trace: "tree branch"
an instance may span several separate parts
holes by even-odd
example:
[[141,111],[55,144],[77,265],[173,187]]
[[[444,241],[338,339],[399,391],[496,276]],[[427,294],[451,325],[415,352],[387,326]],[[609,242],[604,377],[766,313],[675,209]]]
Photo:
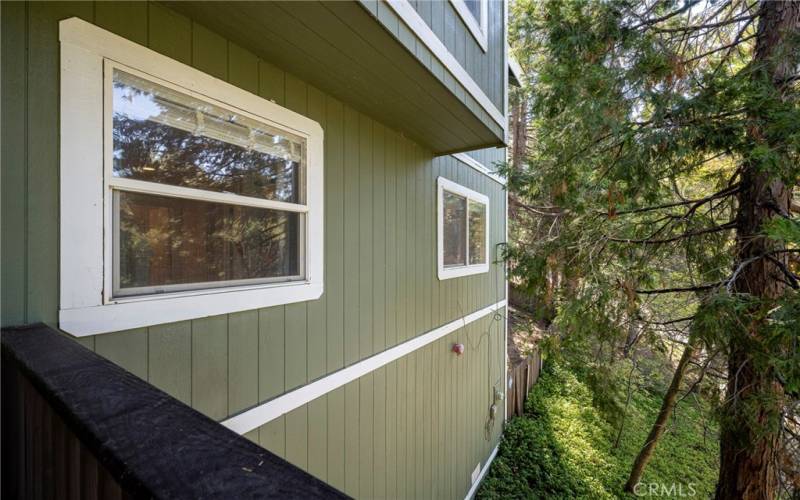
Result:
[[606,237],[609,241],[621,243],[628,243],[652,245],[669,243],[696,236],[718,232],[733,229],[736,227],[735,221],[733,221],[722,225],[700,230],[687,232],[673,237],[661,239],[629,239]]

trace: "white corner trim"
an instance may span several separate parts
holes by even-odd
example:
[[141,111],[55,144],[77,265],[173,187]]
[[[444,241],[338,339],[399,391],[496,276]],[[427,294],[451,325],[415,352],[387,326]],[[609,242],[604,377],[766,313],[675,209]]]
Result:
[[488,458],[477,479],[472,485],[470,489],[465,497],[465,500],[471,500],[474,496],[483,479],[487,473],[491,464],[495,458],[499,450],[499,444],[495,446],[495,447]]
[[223,421],[222,425],[240,434],[245,434],[307,403],[421,348],[485,316],[505,307],[507,301],[503,300],[453,321],[396,346],[333,373]]
[[455,153],[450,156],[452,156],[461,162],[494,180],[502,185],[506,185],[506,178],[494,173],[487,167],[483,164],[466,153]]
[[454,77],[502,129],[505,133],[507,126],[505,115],[496,107],[477,84],[456,59],[413,7],[408,0],[386,0],[387,4]]
[[476,20],[471,12],[466,5],[465,0],[449,0],[454,8],[473,37],[482,49],[484,53],[488,50],[488,38],[487,34],[488,28],[488,0],[480,0],[481,20]]
[[[324,132],[320,125],[309,118],[77,18],[59,21],[60,61],[60,214],[59,328],[75,336],[83,336],[320,298],[323,291],[323,230],[324,214],[323,148]],[[160,83],[167,83],[222,107],[229,108],[304,139],[307,145],[306,168],[306,207],[297,208],[305,213],[305,230],[301,235],[305,248],[305,275],[302,281],[254,284],[131,297],[114,297],[112,289],[112,243],[111,124],[111,66],[124,65]],[[183,197],[196,196],[196,190],[172,189]],[[208,192],[205,199],[221,201],[224,197]],[[126,182],[126,189],[140,187],[142,183]],[[273,205],[278,209],[287,209],[286,205]]]

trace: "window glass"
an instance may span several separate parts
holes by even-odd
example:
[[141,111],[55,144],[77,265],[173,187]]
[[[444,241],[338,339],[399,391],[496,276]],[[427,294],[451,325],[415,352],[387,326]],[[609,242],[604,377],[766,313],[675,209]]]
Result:
[[467,202],[466,198],[444,190],[443,197],[444,201],[443,226],[443,240],[444,262],[444,266],[462,266],[467,264],[466,258]]
[[274,210],[120,191],[115,193],[116,225],[119,257],[119,294],[153,293],[163,289],[175,289],[170,285],[211,284],[230,281],[274,278],[285,280],[300,276],[298,257],[302,219],[302,214]]
[[486,206],[482,203],[475,202],[471,200],[469,202],[469,264],[482,264],[486,263]]
[[304,161],[305,144],[303,140],[250,118],[120,70],[113,71],[113,175],[117,177],[288,202],[302,203],[301,172]]

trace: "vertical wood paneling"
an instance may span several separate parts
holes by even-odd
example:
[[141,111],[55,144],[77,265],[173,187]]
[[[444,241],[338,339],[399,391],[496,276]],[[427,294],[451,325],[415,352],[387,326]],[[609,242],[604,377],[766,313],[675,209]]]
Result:
[[358,493],[361,498],[374,498],[374,474],[374,373],[370,373],[358,379],[359,435],[358,439],[359,445],[358,458],[359,462],[358,471],[359,482]]
[[372,310],[372,352],[381,352],[387,347],[386,336],[386,314],[387,304],[386,300],[387,282],[387,250],[386,243],[387,239],[386,194],[386,162],[385,137],[386,129],[381,125],[375,122],[373,132],[373,197],[372,244],[373,251],[372,270],[372,296],[374,300]]
[[229,360],[228,351],[229,341],[228,316],[215,316],[192,321],[192,404],[194,408],[212,418],[218,420],[223,419],[229,415],[229,402],[228,393],[229,389],[228,370]]
[[59,141],[59,69],[58,20],[73,16],[78,16],[91,21],[93,17],[93,6],[89,3],[41,3],[31,2],[27,7],[28,27],[28,57],[26,141],[27,153],[27,218],[26,238],[27,249],[27,310],[26,323],[41,322],[57,324],[58,294],[58,249],[59,207],[59,170],[57,145]]
[[99,2],[95,3],[95,24],[101,27],[142,45],[148,45],[148,3],[140,1],[122,2],[123,3]]
[[214,32],[197,23],[193,23],[192,28],[192,65],[196,68],[200,70],[223,80],[228,80],[228,43],[226,39]]
[[0,182],[2,207],[0,211],[2,234],[0,241],[3,264],[0,268],[2,305],[0,320],[3,326],[17,325],[26,322],[27,268],[26,227],[27,223],[27,150],[25,146],[27,127],[27,60],[26,53],[28,44],[27,27],[27,4],[16,2],[2,2],[0,6],[0,34],[3,66],[0,74],[2,89],[2,121],[0,128],[2,135],[2,168]]
[[259,428],[259,441],[260,445],[279,456],[285,458],[286,454],[286,437],[285,416],[281,416],[274,420]]
[[326,240],[325,265],[326,281],[325,286],[326,304],[326,351],[327,371],[331,372],[344,366],[344,312],[345,308],[344,273],[345,254],[344,249],[344,182],[344,116],[342,103],[328,97],[326,105],[325,189],[325,230]]
[[373,446],[373,453],[372,476],[374,481],[373,488],[373,498],[387,498],[386,487],[386,480],[387,424],[387,399],[386,366],[375,371],[373,381],[373,438],[372,442]]
[[396,208],[397,198],[397,161],[396,134],[387,131],[385,135],[385,188],[384,192],[386,212],[386,238],[385,242],[386,248],[385,274],[386,284],[386,348],[393,346],[398,342],[398,275],[397,259],[398,253],[397,246],[397,226],[398,216]]
[[286,414],[285,418],[286,434],[286,459],[295,465],[305,470],[308,470],[308,407],[304,405]]
[[259,401],[259,349],[260,339],[258,311],[252,310],[228,315],[228,414],[235,414],[246,408],[256,405]]
[[148,382],[163,390],[177,399],[191,406],[191,323],[186,321],[155,326],[148,329]]
[[271,64],[259,59],[259,95],[280,105],[284,105],[285,101],[285,73]]
[[344,410],[344,467],[344,491],[351,496],[358,498],[360,495],[359,487],[360,459],[359,455],[360,449],[360,441],[361,429],[360,414],[359,385],[357,380],[355,383],[350,383],[344,387],[344,397],[345,401]]
[[394,362],[386,367],[386,469],[386,498],[398,498],[398,401],[397,380],[398,362]]
[[264,401],[272,398],[284,392],[285,383],[284,362],[285,358],[284,347],[284,307],[275,307],[259,310],[259,327],[258,350],[259,368],[258,372],[259,380],[259,400]]
[[359,200],[357,254],[359,263],[358,287],[359,291],[358,306],[359,358],[363,359],[373,353],[373,290],[372,286],[373,268],[373,204],[373,137],[372,120],[361,113],[359,117],[358,186]]
[[[323,295],[319,300],[309,302],[307,313],[307,379],[311,381],[320,377],[326,373],[326,357],[327,353],[326,346],[326,332],[327,294]],[[324,93],[309,85],[307,94],[308,98],[307,112],[310,118],[320,123],[324,130],[327,130],[326,111],[326,97]],[[324,282],[330,285],[330,273],[326,266],[324,273]],[[325,213],[326,229],[328,226],[329,214]],[[312,463],[312,459],[309,455],[309,468]],[[308,419],[311,423],[311,412]],[[327,228],[325,232],[327,238]]]
[[341,490],[345,490],[345,464],[346,448],[345,444],[346,440],[345,432],[345,388],[342,387],[330,392],[326,395],[327,403],[327,481],[333,486]]
[[359,248],[359,191],[359,153],[358,149],[359,131],[358,112],[349,108],[345,108],[344,119],[344,273],[344,357],[345,365],[349,365],[357,361],[359,354],[359,278],[361,270]]
[[327,401],[327,395],[313,401],[308,404],[308,441],[307,445],[308,451],[308,472],[317,477],[323,480],[328,480],[327,469],[327,460],[328,456],[327,414],[328,410]]
[[106,358],[144,380],[148,378],[147,328],[140,328],[106,335],[99,335],[95,337],[95,352]]
[[148,36],[150,48],[167,56],[189,65],[192,60],[192,23],[188,18],[160,4],[148,2],[149,25]]
[[307,320],[307,307],[305,303],[288,304],[285,309],[285,317],[286,321],[285,330],[285,390],[290,390],[307,383],[307,346],[306,342]]
[[259,67],[258,58],[250,52],[233,43],[228,43],[228,82],[254,94],[259,94]]

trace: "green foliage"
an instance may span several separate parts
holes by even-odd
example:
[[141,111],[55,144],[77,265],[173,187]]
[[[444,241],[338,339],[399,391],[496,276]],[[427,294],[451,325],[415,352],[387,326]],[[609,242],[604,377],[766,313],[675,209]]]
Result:
[[[548,363],[539,381],[532,391],[526,404],[524,416],[512,419],[506,427],[499,452],[478,492],[478,498],[587,498],[596,499],[625,497],[622,490],[633,459],[638,451],[660,406],[660,394],[647,391],[636,391],[630,404],[619,446],[612,448],[619,428],[595,404],[596,396],[581,374],[555,363]],[[698,400],[688,397],[677,409],[668,431],[662,440],[643,479],[642,483],[683,484],[685,492],[691,482],[699,498],[706,498],[714,491],[718,462],[715,424],[707,418],[707,408]]]

